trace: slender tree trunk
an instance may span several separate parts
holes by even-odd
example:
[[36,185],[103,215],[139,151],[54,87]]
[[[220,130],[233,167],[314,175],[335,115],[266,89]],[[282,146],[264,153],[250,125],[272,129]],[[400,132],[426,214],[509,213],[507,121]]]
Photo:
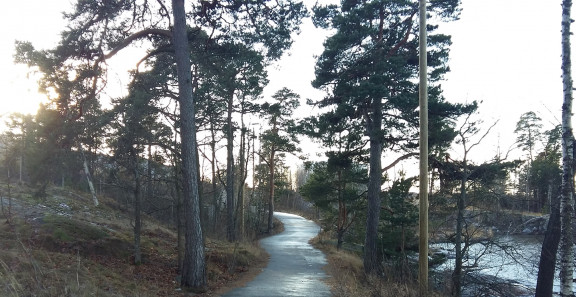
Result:
[[269,190],[268,213],[268,217],[267,232],[269,233],[272,231],[273,227],[273,220],[274,204],[275,186],[274,188],[275,170],[275,151],[273,147],[272,150],[270,154],[270,159],[268,164],[269,166]]
[[[197,182],[196,181],[198,195],[199,215],[199,221],[200,227],[203,230],[204,227],[202,219],[204,216],[204,207],[203,209],[204,202],[202,193],[204,193],[203,188],[202,178],[202,174],[200,164],[200,155],[198,154],[198,150],[196,149],[195,151],[196,153],[195,166],[197,170],[196,172]],[[198,143],[196,141],[195,146],[197,148],[198,147]],[[205,236],[205,233],[203,232],[203,236]]]
[[338,188],[338,208],[339,212],[338,212],[337,235],[337,249],[340,250],[342,246],[343,242],[343,237],[345,230],[347,215],[346,206],[343,195],[344,189],[342,177],[342,170],[338,170],[337,176]]
[[228,94],[227,123],[227,131],[226,135],[227,141],[227,159],[226,182],[226,198],[227,220],[226,218],[227,226],[227,240],[231,242],[236,241],[235,218],[234,175],[234,158],[233,154],[234,142],[234,135],[232,118],[233,104],[233,99],[234,93],[232,92]]
[[184,0],[172,0],[173,18],[174,18],[173,41],[178,78],[180,109],[183,184],[185,223],[185,250],[181,281],[182,287],[197,291],[206,291],[207,284],[204,245],[200,216],[200,199],[198,189],[197,151],[196,142],[195,111],[192,89],[191,66],[189,58],[189,49],[187,35],[186,15],[184,5]]
[[369,128],[370,145],[369,178],[367,193],[367,201],[368,199],[366,226],[365,242],[363,263],[364,269],[367,274],[377,274],[381,272],[381,263],[378,251],[378,231],[381,203],[381,198],[382,170],[381,166],[382,144],[381,134],[382,126],[382,103],[381,99],[375,99],[372,104],[372,117],[368,124]]
[[89,187],[93,200],[94,205],[97,206],[99,205],[99,201],[96,195],[95,189],[93,183],[89,169],[88,163],[83,149],[81,145],[77,146],[79,147],[83,160],[83,167],[84,171]]
[[346,222],[346,206],[344,201],[340,200],[338,201],[339,205],[339,211],[337,227],[337,249],[340,250],[342,246],[343,242],[343,238],[345,230]]
[[[177,252],[178,270],[180,274],[183,270],[184,252],[185,248],[184,231],[185,227],[184,220],[184,212],[181,183],[180,181],[181,175],[181,166],[177,154],[173,154],[172,160],[173,176],[174,188],[173,186],[174,193],[176,212],[174,218],[177,231]],[[178,144],[177,140],[179,135],[177,131],[174,136],[173,147],[176,148]]]
[[212,227],[215,232],[217,229],[219,212],[220,212],[217,192],[216,161],[216,142],[215,129],[214,124],[211,124],[211,144],[210,142],[211,150],[211,174],[212,172],[211,180],[212,192],[213,214],[213,218],[212,216],[213,223]]
[[420,108],[419,115],[420,123],[419,121],[420,135],[419,144],[420,148],[419,157],[420,160],[419,183],[419,275],[418,279],[419,283],[419,292],[421,297],[427,296],[428,292],[428,195],[428,108],[427,57],[426,0],[420,0],[419,3],[419,87],[419,104]]
[[[141,220],[141,207],[142,203],[140,177],[138,170],[138,162],[137,158],[134,154],[132,157],[133,158],[132,162],[134,178],[134,187],[133,191],[134,199],[134,254],[134,264],[138,265],[142,263],[141,250],[141,243],[140,245],[141,237],[141,231],[142,227]],[[135,152],[132,153],[135,154]]]
[[572,219],[574,212],[574,139],[572,126],[571,122],[572,118],[573,84],[571,73],[570,25],[572,21],[570,16],[572,5],[572,0],[562,0],[562,62],[563,94],[564,96],[562,108],[562,154],[563,158],[562,191],[560,206],[561,233],[562,233],[560,248],[560,268],[561,297],[574,296],[573,290],[574,254],[574,246]]
[[467,157],[465,152],[463,162],[462,177],[461,181],[460,194],[458,198],[457,205],[457,220],[456,224],[455,245],[456,254],[455,257],[455,267],[452,276],[452,295],[457,297],[461,296],[462,286],[462,267],[463,257],[462,240],[463,234],[464,214],[466,194],[466,184],[468,176],[467,167]]
[[550,215],[545,235],[542,246],[540,259],[535,297],[553,297],[553,286],[556,263],[558,247],[560,240],[560,220],[559,197],[553,195],[553,200],[550,207]]
[[153,192],[153,179],[152,162],[153,164],[152,157],[152,148],[151,150],[152,145],[148,144],[148,157],[147,168],[147,172],[146,185],[147,183],[146,192],[146,198],[150,201],[152,200]]
[[238,197],[237,201],[238,205],[238,219],[240,230],[240,236],[242,241],[245,236],[245,195],[244,186],[247,176],[247,166],[246,155],[249,154],[249,143],[248,145],[248,149],[247,151],[246,138],[246,130],[244,122],[244,112],[242,112],[241,117],[241,134],[239,154],[239,170],[240,178],[238,182]]

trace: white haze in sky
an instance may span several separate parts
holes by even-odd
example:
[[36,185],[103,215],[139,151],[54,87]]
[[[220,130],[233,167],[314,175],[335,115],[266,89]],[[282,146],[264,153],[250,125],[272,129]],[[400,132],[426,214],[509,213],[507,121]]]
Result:
[[[521,0],[463,0],[461,19],[455,22],[441,25],[441,30],[453,36],[450,66],[452,71],[442,83],[446,100],[454,102],[482,101],[480,112],[486,127],[498,120],[498,124],[477,153],[493,157],[497,150],[506,151],[514,142],[515,136],[513,132],[517,121],[522,113],[533,111],[543,118],[546,130],[559,123],[562,94],[560,63],[560,39],[561,1]],[[26,67],[13,65],[14,40],[29,40],[38,48],[53,48],[59,39],[59,33],[65,25],[60,12],[71,8],[73,0],[30,0],[26,1],[7,1],[0,13],[0,32],[3,40],[0,44],[0,87],[2,91],[0,99],[0,116],[12,112],[34,113],[42,96],[37,93],[32,74],[28,79]],[[323,94],[309,85],[314,76],[314,55],[320,55],[326,33],[313,27],[310,20],[306,20],[301,34],[297,36],[292,50],[269,70],[270,85],[265,89],[265,99],[282,87],[289,87],[301,95],[304,100],[321,98]],[[108,78],[111,83],[125,87],[128,81],[124,71],[112,72]],[[297,116],[305,116],[314,111],[307,107],[299,109]],[[125,60],[127,55],[109,62]],[[125,96],[125,90],[119,94],[109,96]],[[459,152],[455,149],[454,155],[457,159]],[[311,5],[316,1],[304,0]]]

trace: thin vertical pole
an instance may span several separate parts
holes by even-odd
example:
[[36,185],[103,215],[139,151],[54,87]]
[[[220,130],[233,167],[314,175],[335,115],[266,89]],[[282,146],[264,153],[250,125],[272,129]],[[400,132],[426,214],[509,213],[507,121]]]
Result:
[[419,76],[420,80],[419,89],[419,101],[420,109],[419,113],[420,121],[420,155],[419,204],[419,291],[421,297],[428,295],[428,103],[427,80],[427,42],[426,19],[426,0],[420,0],[419,5],[419,18],[420,22],[419,29]]

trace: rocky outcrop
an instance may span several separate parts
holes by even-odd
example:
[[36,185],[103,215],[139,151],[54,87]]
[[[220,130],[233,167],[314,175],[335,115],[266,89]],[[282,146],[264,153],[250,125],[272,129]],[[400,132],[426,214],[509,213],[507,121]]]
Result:
[[542,215],[544,216],[528,217],[523,217],[523,219],[527,219],[526,221],[519,225],[513,230],[512,230],[511,234],[537,235],[541,235],[545,233],[547,224],[548,223],[549,215]]

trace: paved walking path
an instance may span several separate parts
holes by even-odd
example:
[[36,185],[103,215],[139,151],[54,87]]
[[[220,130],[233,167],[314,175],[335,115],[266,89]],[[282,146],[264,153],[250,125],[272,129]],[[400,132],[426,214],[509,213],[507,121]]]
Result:
[[293,297],[297,296],[308,297],[326,297],[331,296],[329,288],[322,280],[327,277],[322,268],[326,263],[324,254],[310,245],[308,241],[317,235],[319,228],[315,223],[299,216],[280,212],[273,213],[284,225],[284,232],[261,240],[260,244],[270,255],[268,266],[251,282],[244,287],[235,289],[223,295],[227,297]]

